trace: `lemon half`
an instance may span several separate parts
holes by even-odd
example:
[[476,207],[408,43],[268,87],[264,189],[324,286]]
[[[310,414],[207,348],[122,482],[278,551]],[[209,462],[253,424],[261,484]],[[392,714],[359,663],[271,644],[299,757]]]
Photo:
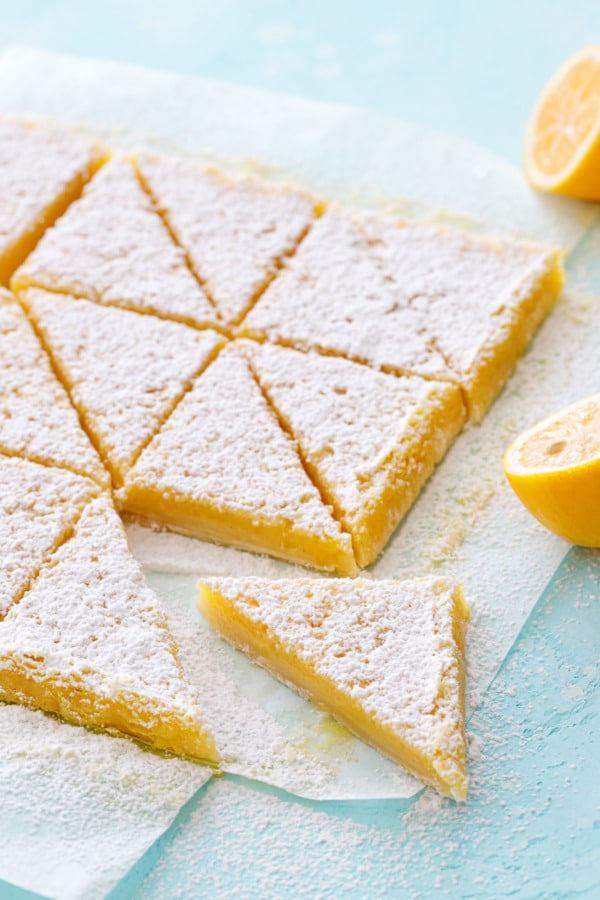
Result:
[[593,547],[600,547],[600,393],[571,405],[522,433],[509,447],[504,457],[503,466],[506,477],[522,503],[547,528],[573,543]]
[[600,45],[582,49],[558,70],[545,87],[533,111],[526,134],[524,153],[524,168],[527,179],[535,188],[590,200],[600,200]]

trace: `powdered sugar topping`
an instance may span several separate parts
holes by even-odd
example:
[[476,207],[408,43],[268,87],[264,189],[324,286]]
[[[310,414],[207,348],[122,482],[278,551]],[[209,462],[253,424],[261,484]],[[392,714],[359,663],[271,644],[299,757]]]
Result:
[[513,242],[492,242],[426,225],[402,223],[380,217],[332,208],[319,220],[281,276],[267,290],[242,325],[242,334],[267,337],[304,348],[314,347],[344,355],[380,368],[460,381],[477,356],[483,343],[497,328],[497,317],[512,307],[554,263],[555,253],[544,248]]
[[174,645],[162,607],[153,592],[146,586],[142,572],[130,553],[122,525],[107,496],[99,496],[88,504],[71,538],[60,547],[17,605],[12,608],[0,626],[0,656],[14,653],[43,660],[44,672],[68,683],[75,677],[97,698],[109,697],[123,689],[137,690],[151,707],[157,702],[168,708],[188,708],[191,701],[190,693],[174,655]]
[[537,280],[553,266],[557,253],[549,248],[513,241],[491,241],[428,225],[410,224],[403,227],[386,226],[384,219],[367,218],[367,229],[378,239],[377,252],[388,266],[398,287],[399,302],[419,311],[426,317],[428,334],[444,357],[455,376],[462,380],[476,361],[483,345],[493,336],[501,322],[518,311],[519,304],[533,289]]
[[[434,407],[440,390],[452,390],[447,386],[429,382],[416,376],[396,376],[388,375],[344,359],[290,349],[267,343],[261,344],[251,341],[240,341],[240,346],[249,357],[261,384],[298,441],[299,446],[335,499],[336,506],[346,514],[360,513],[379,471],[387,465],[406,437],[407,426],[417,430],[420,422],[415,415],[426,406]],[[412,430],[408,437],[414,441]]]
[[380,368],[387,366],[398,371],[422,374],[434,377],[448,377],[446,364],[432,345],[426,330],[426,319],[421,312],[402,302],[391,269],[376,251],[373,240],[363,226],[363,216],[331,207],[317,222],[283,272],[269,287],[242,324],[240,333],[247,336],[264,336],[305,349],[315,348],[333,352]]

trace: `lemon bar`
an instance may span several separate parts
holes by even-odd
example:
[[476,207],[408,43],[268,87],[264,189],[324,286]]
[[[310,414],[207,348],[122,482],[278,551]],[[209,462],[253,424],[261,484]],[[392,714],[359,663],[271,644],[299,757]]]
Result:
[[202,539],[218,542],[343,574],[355,575],[356,567],[350,537],[340,527],[303,468],[296,446],[281,428],[245,360],[234,345],[228,345],[200,377],[138,459],[126,477],[119,499],[125,510]]
[[467,782],[464,722],[464,632],[470,613],[459,586],[447,577],[400,582],[358,579],[272,580],[253,578],[211,578],[200,581],[198,605],[202,614],[226,640],[249,655],[300,694],[316,702],[353,733],[444,794],[461,801],[467,797]]
[[494,242],[428,225],[400,223],[385,218],[332,208],[318,221],[278,279],[271,284],[241,325],[240,335],[274,340],[304,349],[313,347],[360,361],[383,370],[451,381],[463,389],[471,420],[480,420],[557,296],[562,285],[561,255],[555,250],[509,240]]
[[43,233],[77,196],[104,159],[104,152],[84,139],[68,133],[12,119],[0,120],[0,259],[0,285],[7,284],[12,273],[32,250]]
[[385,374],[344,359],[249,341],[241,341],[240,345],[250,361],[260,383],[282,422],[297,442],[307,469],[347,531],[352,535],[355,557],[360,568],[369,565],[379,554],[464,423],[466,413],[460,390],[452,384],[425,380],[417,376],[397,376]]
[[17,604],[13,605],[0,625],[0,698],[57,714],[74,723],[125,733],[157,748],[216,763],[219,755],[206,727],[195,696],[177,661],[175,645],[163,610],[156,596],[145,584],[142,572],[130,553],[123,527],[107,496],[103,495],[90,501],[75,528],[73,536],[62,544]]
[[82,195],[44,236],[31,255],[13,277],[11,284],[16,292],[31,285],[70,294],[108,305],[114,305],[188,322],[193,325],[202,326],[213,324],[219,317],[187,265],[185,255],[173,242],[165,226],[139,182],[131,164],[127,160],[115,159],[107,163],[86,187]]
[[138,154],[135,161],[141,177],[160,209],[177,241],[186,251],[196,273],[226,322],[237,323],[279,269],[282,260],[292,252],[314,219],[318,203],[305,192],[275,185],[249,177],[229,177],[215,169],[207,169],[195,162],[179,158],[142,154]]
[[120,484],[134,460],[182,395],[221,347],[223,340],[213,329],[200,331],[183,324],[37,289],[28,289],[19,296],[42,337],[55,366],[116,484]]
[[63,469],[46,467],[17,457],[0,455],[0,540],[1,554],[0,577],[0,621],[23,593],[49,554],[59,546],[70,533],[84,506],[99,490],[97,483]]
[[0,452],[19,456],[48,465],[65,467],[77,473],[90,476],[103,485],[108,485],[108,475],[84,431],[64,389],[55,376],[47,356],[22,309],[11,294],[0,288]]

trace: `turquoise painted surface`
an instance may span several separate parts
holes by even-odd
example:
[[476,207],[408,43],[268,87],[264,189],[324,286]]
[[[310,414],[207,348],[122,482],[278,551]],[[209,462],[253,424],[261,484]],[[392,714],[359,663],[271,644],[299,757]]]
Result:
[[[424,792],[416,801],[318,804],[294,800],[277,791],[230,778],[208,785],[185,807],[176,822],[111,895],[112,899],[223,896],[366,896],[537,897],[600,896],[599,730],[600,558],[594,551],[572,550],[557,573],[468,729],[473,733],[472,792],[468,805],[459,809]],[[103,4],[68,0],[0,0],[0,45],[17,42],[89,56],[113,58],[313,97],[367,106],[467,137],[517,163],[526,116],[542,84],[561,61],[581,46],[600,41],[600,8],[596,0],[506,0],[502,3],[432,0],[408,3],[244,0],[107,0]],[[600,290],[600,227],[580,247],[569,276],[587,290]],[[23,900],[34,895],[0,884],[1,898]]]
[[88,56],[106,57],[279,90],[318,99],[361,105],[446,130],[476,141],[516,162],[519,158],[522,132],[532,103],[548,76],[567,56],[586,44],[600,41],[600,5],[594,0],[507,0],[496,2],[469,0],[301,0],[107,0],[101,3],[84,0],[0,0],[0,45],[17,42]]

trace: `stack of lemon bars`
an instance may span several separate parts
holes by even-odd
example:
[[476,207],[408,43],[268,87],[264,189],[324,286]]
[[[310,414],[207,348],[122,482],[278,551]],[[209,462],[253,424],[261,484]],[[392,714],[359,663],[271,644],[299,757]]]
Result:
[[68,721],[129,735],[159,749],[219,765],[219,750],[203,718],[201,689],[186,682],[165,612],[130,553],[119,513],[199,538],[278,557],[343,577],[269,580],[209,578],[200,585],[199,608],[221,634],[301,693],[326,708],[353,732],[447,795],[463,800],[467,789],[464,724],[464,631],[469,612],[459,586],[446,577],[400,582],[356,578],[379,554],[464,424],[481,419],[561,289],[561,255],[552,249],[509,240],[495,241],[328,204],[303,190],[204,167],[194,160],[148,154],[116,157],[76,134],[12,119],[0,122],[0,395],[0,698],[61,715]]

